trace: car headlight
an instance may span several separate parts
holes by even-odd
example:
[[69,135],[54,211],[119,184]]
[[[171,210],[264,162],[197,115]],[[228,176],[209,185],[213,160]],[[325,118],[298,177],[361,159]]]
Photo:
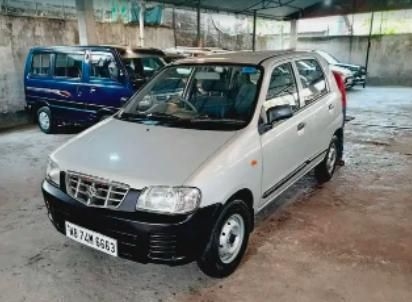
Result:
[[49,181],[57,186],[60,186],[60,169],[56,162],[55,162],[51,159],[49,159],[47,167],[46,178]]
[[194,211],[199,205],[201,197],[201,193],[199,189],[192,187],[181,187],[159,186],[144,188],[137,201],[136,208],[138,210],[170,214],[179,214],[188,213]]

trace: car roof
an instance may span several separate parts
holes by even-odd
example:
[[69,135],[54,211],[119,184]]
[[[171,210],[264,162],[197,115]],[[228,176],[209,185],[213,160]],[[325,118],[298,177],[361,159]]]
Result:
[[174,64],[194,64],[215,63],[244,64],[259,65],[264,61],[271,58],[276,58],[289,57],[295,55],[301,55],[314,54],[308,51],[299,51],[289,50],[275,51],[245,51],[227,52],[198,57],[192,58],[194,57],[179,60]]
[[87,49],[92,50],[111,50],[116,49],[121,54],[127,52],[128,50],[136,53],[147,54],[155,54],[161,56],[165,55],[163,51],[159,49],[155,48],[144,48],[134,47],[123,45],[73,45],[69,46],[59,45],[53,45],[55,46],[34,47],[30,50],[35,51],[42,51],[46,50],[53,51],[75,51]]

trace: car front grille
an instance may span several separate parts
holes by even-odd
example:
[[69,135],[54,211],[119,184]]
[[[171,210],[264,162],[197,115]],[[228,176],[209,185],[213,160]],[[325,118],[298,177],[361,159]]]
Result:
[[110,181],[96,177],[70,171],[66,173],[66,189],[69,196],[82,203],[88,206],[103,208],[115,208],[119,207],[129,191],[129,186],[121,183]]

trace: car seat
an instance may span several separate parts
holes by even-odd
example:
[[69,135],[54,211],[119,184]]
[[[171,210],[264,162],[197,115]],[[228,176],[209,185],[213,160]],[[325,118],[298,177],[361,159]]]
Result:
[[202,115],[206,115],[212,118],[223,118],[227,117],[231,107],[230,102],[226,95],[227,90],[225,86],[221,81],[217,80],[203,80],[201,83],[201,89],[203,94],[195,97],[194,104],[198,111]]
[[246,116],[250,114],[252,105],[255,100],[256,90],[256,85],[250,81],[250,79],[248,75],[243,75],[244,77],[243,84],[241,84],[237,94],[235,98],[234,105],[234,109],[237,116],[243,118],[248,117]]

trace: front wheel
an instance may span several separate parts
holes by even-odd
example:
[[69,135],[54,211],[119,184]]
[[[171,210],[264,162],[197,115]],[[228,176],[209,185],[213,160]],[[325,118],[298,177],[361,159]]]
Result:
[[247,246],[252,223],[251,213],[245,202],[241,200],[233,200],[225,207],[217,220],[208,243],[202,255],[198,260],[198,264],[201,270],[206,274],[212,277],[222,278],[231,274],[238,266],[245,252]]
[[49,107],[47,106],[43,106],[37,110],[37,121],[40,129],[45,133],[50,134],[54,132],[55,130],[55,124],[52,113]]
[[339,142],[337,136],[334,136],[332,139],[326,155],[324,159],[315,169],[315,176],[319,183],[323,183],[329,181],[332,177],[335,171],[338,157],[338,146]]

